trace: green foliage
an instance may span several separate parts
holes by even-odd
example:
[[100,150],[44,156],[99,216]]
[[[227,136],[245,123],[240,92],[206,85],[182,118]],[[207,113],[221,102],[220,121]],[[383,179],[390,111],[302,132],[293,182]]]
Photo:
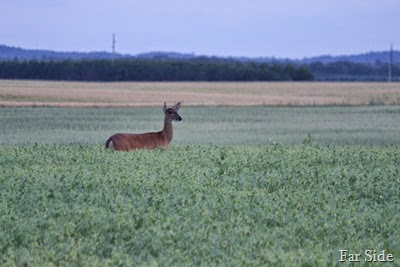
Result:
[[400,147],[323,146],[310,144],[302,146],[213,146],[203,145],[173,146],[167,150],[124,152],[107,151],[103,147],[91,145],[62,145],[0,146],[0,265],[56,265],[80,266],[95,265],[218,265],[241,266],[269,265],[294,266],[307,265],[320,266],[338,264],[340,249],[349,249],[361,254],[366,249],[384,250],[394,254],[398,263],[400,243]]
[[260,81],[291,80],[298,81],[313,80],[313,75],[306,66],[302,65],[296,66],[289,64],[243,63],[232,60],[207,59],[182,60],[175,60],[157,59],[153,60],[133,59],[129,60],[125,59],[121,59],[113,61],[107,60],[56,61],[0,61],[0,78],[7,79],[23,79],[93,81]]
[[313,136],[309,133],[308,133],[306,138],[303,140],[303,144],[306,145],[312,145],[315,141]]

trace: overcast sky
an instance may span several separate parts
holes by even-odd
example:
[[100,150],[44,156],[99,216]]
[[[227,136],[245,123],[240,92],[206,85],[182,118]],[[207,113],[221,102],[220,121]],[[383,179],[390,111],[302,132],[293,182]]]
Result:
[[112,32],[116,34],[116,52],[133,54],[152,51],[171,51],[193,53],[198,55],[287,57],[298,58],[327,54],[338,55],[387,50],[392,41],[395,49],[400,46],[400,0],[222,0],[146,0],[140,1],[129,0],[0,0],[0,44],[36,49],[47,49],[63,51],[111,51]]

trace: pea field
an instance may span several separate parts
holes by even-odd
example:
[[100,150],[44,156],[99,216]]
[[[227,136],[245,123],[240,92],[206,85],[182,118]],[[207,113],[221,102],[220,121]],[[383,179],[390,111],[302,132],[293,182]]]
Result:
[[[11,107],[0,108],[0,266],[299,266],[324,266],[341,265],[339,250],[362,254],[360,265],[366,265],[363,256],[366,249],[393,254],[393,264],[399,266],[400,260],[400,106],[373,102],[362,105],[281,105],[277,106],[247,105],[183,105],[179,112],[184,121],[174,124],[174,140],[167,150],[140,150],[132,152],[109,151],[104,148],[104,141],[115,132],[143,132],[160,130],[162,126],[162,103],[158,106],[120,108],[112,107]],[[26,102],[23,96],[12,100]]]

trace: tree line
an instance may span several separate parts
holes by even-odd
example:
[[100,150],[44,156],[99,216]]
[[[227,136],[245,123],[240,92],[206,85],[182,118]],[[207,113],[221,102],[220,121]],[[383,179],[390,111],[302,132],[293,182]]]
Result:
[[[356,63],[345,61],[340,61],[324,64],[320,62],[310,63],[308,65],[314,76],[315,80],[319,80],[321,81],[325,80],[330,81],[386,81],[388,78],[388,64],[378,61],[373,64]],[[393,81],[400,81],[400,64],[392,64],[392,75]]]
[[11,60],[13,61],[0,61],[0,79],[29,79],[52,80],[91,81],[300,81],[313,80],[314,76],[307,66],[287,63],[264,63],[244,62],[225,60],[199,59],[188,60],[144,59],[119,59],[115,60],[88,60],[40,61],[35,60],[25,61]]

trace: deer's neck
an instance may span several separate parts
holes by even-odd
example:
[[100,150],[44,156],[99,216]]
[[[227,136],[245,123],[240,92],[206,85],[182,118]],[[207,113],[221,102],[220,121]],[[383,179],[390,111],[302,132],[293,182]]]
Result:
[[166,118],[164,120],[164,127],[161,133],[166,140],[170,143],[173,137],[173,132],[172,121]]

